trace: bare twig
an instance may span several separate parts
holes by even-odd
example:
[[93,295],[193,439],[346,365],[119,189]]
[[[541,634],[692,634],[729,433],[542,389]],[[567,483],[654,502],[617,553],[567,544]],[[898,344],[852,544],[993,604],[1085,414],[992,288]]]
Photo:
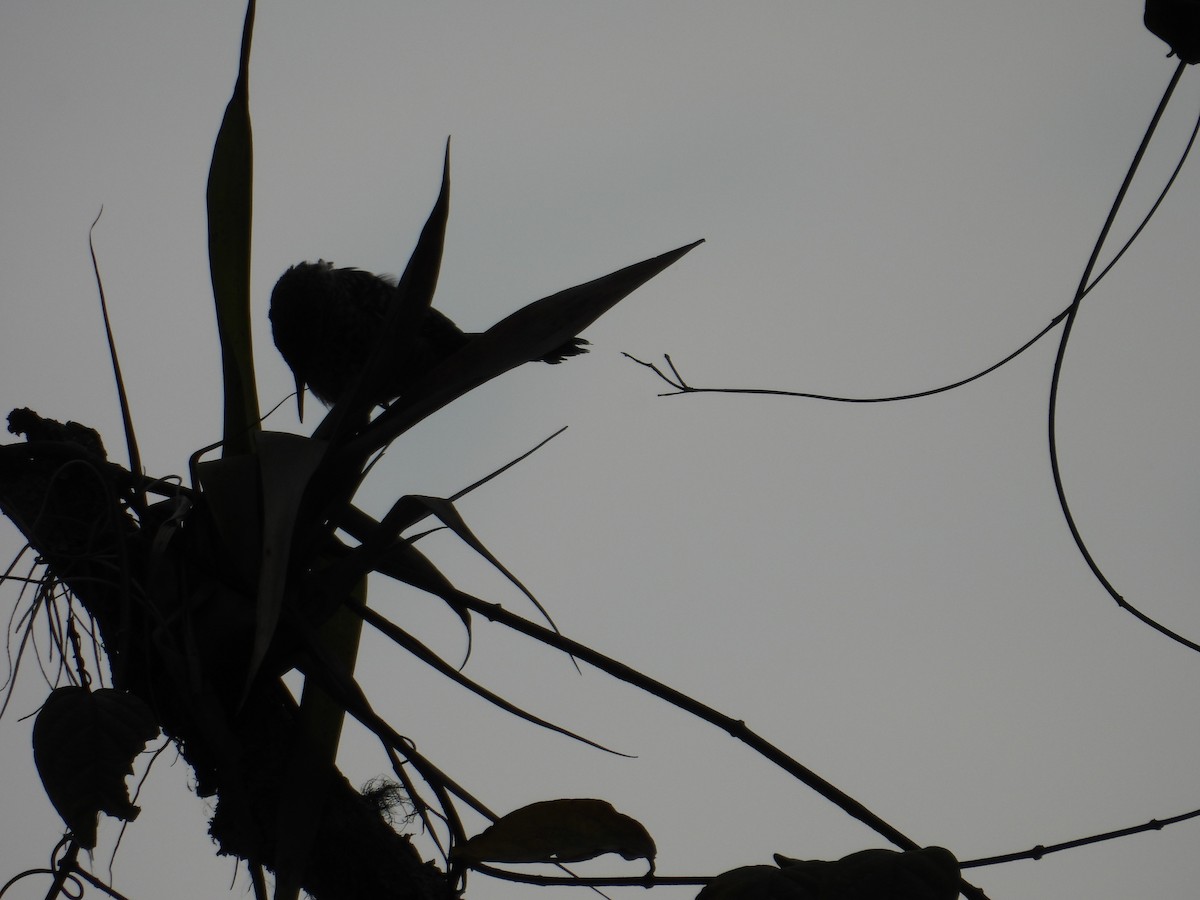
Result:
[[1051,379],[1048,418],[1048,440],[1052,474],[1062,513],[1079,552],[1097,580],[1118,606],[1158,632],[1188,648],[1200,652],[1200,644],[1188,639],[1140,611],[1125,599],[1105,575],[1089,550],[1068,504],[1058,456],[1056,415],[1058,392],[1066,347],[1082,300],[1108,273],[1141,233],[1160,205],[1176,179],[1200,132],[1200,118],[1196,122],[1186,146],[1171,175],[1149,211],[1113,258],[1097,276],[1092,275],[1105,241],[1138,167],[1186,65],[1181,61],[1168,85],[1127,172],[1092,251],[1071,305],[1055,316],[1045,328],[1002,360],[964,379],[932,389],[897,395],[870,397],[851,397],[774,389],[744,388],[709,388],[697,387],[685,382],[669,355],[663,354],[670,376],[657,365],[624,353],[630,360],[649,369],[673,389],[658,396],[703,393],[723,393],[793,397],[845,403],[880,403],[916,399],[956,389],[981,378],[1010,362],[1042,338],[1060,323],[1064,325]]
[[1194,818],[1200,817],[1200,808],[1186,813],[1164,819],[1154,819],[1137,826],[1133,826],[1050,845],[1038,845],[1024,851],[960,862],[960,868],[970,868],[987,866],[1028,859],[1037,860],[1049,854],[1153,830],[1160,830],[1164,827]]

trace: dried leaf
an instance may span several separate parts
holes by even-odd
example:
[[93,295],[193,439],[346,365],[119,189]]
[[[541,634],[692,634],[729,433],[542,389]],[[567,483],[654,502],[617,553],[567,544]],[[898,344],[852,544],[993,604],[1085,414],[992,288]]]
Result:
[[617,812],[609,802],[596,799],[561,799],[534,803],[503,816],[487,829],[452,851],[452,859],[469,866],[489,862],[516,863],[563,863],[587,860],[606,853],[617,853],[626,859],[647,859],[653,872],[656,850],[654,842],[644,827],[635,819]]
[[158,733],[159,728],[149,708],[136,696],[111,689],[88,690],[77,685],[54,690],[36,717],[33,732],[33,751],[35,763],[49,798],[79,844],[89,851],[95,847],[99,812],[132,822],[140,810],[131,803],[124,779],[133,772],[133,760]]

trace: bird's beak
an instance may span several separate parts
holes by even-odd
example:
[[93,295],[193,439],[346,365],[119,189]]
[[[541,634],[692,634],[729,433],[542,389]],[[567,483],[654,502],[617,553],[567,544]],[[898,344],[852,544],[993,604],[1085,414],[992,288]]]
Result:
[[304,401],[305,385],[302,379],[298,376],[295,377],[296,395],[299,421],[303,423]]

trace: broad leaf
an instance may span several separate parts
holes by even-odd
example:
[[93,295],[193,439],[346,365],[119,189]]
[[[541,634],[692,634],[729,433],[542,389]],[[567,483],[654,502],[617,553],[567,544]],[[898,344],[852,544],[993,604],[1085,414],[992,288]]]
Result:
[[554,631],[559,630],[548,612],[524,584],[501,563],[473,533],[451,500],[421,495],[409,495],[410,499],[424,507],[477,553],[501,573],[532,602]]
[[140,810],[131,803],[124,779],[133,772],[133,759],[160,730],[149,708],[136,696],[111,689],[90,690],[73,685],[54,690],[38,714],[33,729],[33,753],[36,766],[50,800],[80,845],[89,851],[95,847],[99,812],[131,822]]
[[634,819],[618,812],[606,801],[595,799],[561,799],[534,803],[503,816],[481,833],[454,849],[451,859],[468,866],[490,862],[513,863],[564,863],[588,860],[606,853],[617,853],[627,860],[645,858],[653,872],[656,852],[654,841],[644,827]]
[[325,442],[288,433],[262,432],[257,440],[262,490],[262,556],[256,600],[256,623],[254,645],[245,684],[243,699],[271,645],[284,603],[292,544],[296,529],[297,514],[310,480],[326,455],[327,446]]
[[314,575],[313,582],[318,592],[331,596],[342,596],[357,580],[374,571],[443,599],[462,620],[470,640],[471,626],[470,614],[458,597],[458,592],[441,571],[410,542],[396,536],[405,525],[379,522],[352,505],[347,505],[336,520],[339,528],[361,542],[358,548],[345,548],[343,558]]

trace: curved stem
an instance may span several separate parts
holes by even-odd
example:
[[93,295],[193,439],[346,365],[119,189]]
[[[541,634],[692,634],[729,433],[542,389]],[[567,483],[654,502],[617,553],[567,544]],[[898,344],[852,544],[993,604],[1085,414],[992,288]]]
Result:
[[1057,406],[1061,376],[1067,345],[1093,270],[1112,225],[1154,133],[1181,77],[1186,64],[1181,61],[1167,87],[1118,191],[1083,272],[1073,302],[1068,310],[1055,361],[1050,385],[1047,428],[1051,470],[1061,510],[1076,546],[1095,577],[1117,604],[1154,629],[1183,645],[1200,653],[1200,646],[1155,621],[1131,606],[1109,581],[1088,549],[1072,513],[1067,498],[1060,465],[1057,435]]

